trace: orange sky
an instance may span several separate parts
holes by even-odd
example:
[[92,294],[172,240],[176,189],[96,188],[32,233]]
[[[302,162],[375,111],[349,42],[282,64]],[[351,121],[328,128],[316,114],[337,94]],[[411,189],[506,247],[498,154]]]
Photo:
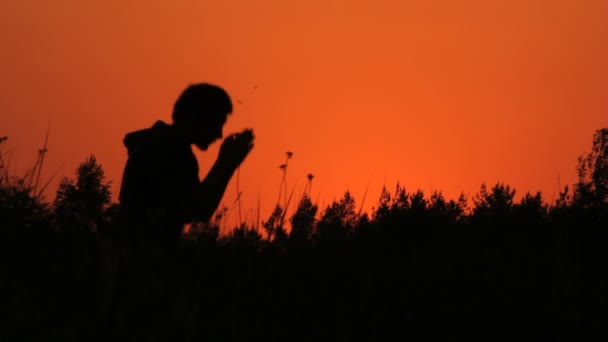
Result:
[[[241,168],[240,187],[243,192],[243,214],[251,218],[261,192],[262,219],[268,216],[277,197],[285,151],[295,152],[288,171],[288,186],[301,193],[308,173],[315,174],[312,192],[324,205],[348,189],[360,203],[368,182],[370,188],[365,207],[369,210],[376,202],[383,182],[392,189],[398,179],[407,189],[441,190],[452,199],[461,191],[472,196],[483,183],[502,181],[518,189],[518,198],[526,191],[541,190],[548,200],[557,192],[558,177],[562,186],[575,180],[576,157],[590,149],[594,130],[608,125],[608,0],[521,0],[499,1],[477,0],[314,0],[300,1],[268,0],[175,1],[103,0],[20,0],[0,3],[0,135],[8,135],[16,174],[32,164],[42,144],[50,116],[51,129],[45,173],[71,176],[77,165],[93,152],[102,164],[117,193],[126,153],[121,141],[126,132],[150,126],[157,119],[169,120],[172,105],[179,92],[189,83],[205,81],[224,86],[234,98],[236,109],[226,125],[226,133],[248,127],[255,128],[257,146]],[[198,154],[203,174],[215,158],[218,145],[206,152]],[[233,181],[224,199],[231,204],[236,191]]]

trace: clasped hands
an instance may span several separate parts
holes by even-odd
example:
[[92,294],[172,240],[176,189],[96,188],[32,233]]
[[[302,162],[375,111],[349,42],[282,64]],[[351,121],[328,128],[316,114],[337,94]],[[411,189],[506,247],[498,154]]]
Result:
[[244,129],[242,132],[231,134],[225,138],[220,147],[218,158],[218,162],[224,166],[234,170],[239,167],[254,146],[253,142],[254,138],[253,129]]

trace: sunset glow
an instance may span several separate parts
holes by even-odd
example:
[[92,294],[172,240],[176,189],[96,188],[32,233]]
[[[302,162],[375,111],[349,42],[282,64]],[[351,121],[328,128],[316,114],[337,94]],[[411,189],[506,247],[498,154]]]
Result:
[[[59,172],[46,197],[52,199],[60,176],[72,176],[77,165],[92,153],[105,169],[116,199],[127,152],[121,142],[126,133],[151,126],[158,119],[169,122],[173,101],[188,84],[205,81],[223,86],[231,94],[235,108],[225,128],[225,134],[250,127],[256,132],[255,146],[238,173],[244,219],[252,221],[260,198],[262,220],[269,216],[277,199],[286,151],[294,151],[287,170],[287,187],[298,197],[304,190],[309,172],[313,174],[312,199],[325,206],[349,189],[359,205],[368,187],[364,208],[369,211],[375,205],[383,184],[392,189],[398,181],[410,190],[441,191],[450,199],[462,192],[472,197],[483,183],[503,182],[517,189],[517,200],[527,191],[542,191],[545,201],[553,200],[560,188],[575,181],[577,156],[589,151],[594,130],[608,126],[608,0],[515,0],[509,1],[451,0],[314,0],[294,2],[277,0],[175,1],[126,1],[22,0],[0,4],[0,72],[0,136],[8,136],[14,173],[20,174],[34,162],[50,123],[48,152],[43,177]],[[206,152],[197,152],[203,177],[218,153],[219,142]],[[231,208],[237,193],[235,178],[226,192],[224,204]]]

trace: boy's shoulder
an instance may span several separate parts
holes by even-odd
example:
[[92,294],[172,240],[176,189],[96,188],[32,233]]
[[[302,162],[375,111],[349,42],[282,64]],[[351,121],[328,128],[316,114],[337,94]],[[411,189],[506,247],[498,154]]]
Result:
[[186,143],[185,145],[176,133],[174,128],[164,122],[159,120],[154,123],[151,127],[131,132],[125,135],[123,142],[124,146],[128,149],[129,157],[144,151],[152,151],[161,152],[164,150],[177,150],[182,148],[189,147]]

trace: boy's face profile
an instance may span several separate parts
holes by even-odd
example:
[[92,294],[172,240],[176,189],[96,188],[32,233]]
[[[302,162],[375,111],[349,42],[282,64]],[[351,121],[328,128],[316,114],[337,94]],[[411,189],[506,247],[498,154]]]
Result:
[[191,130],[192,143],[198,148],[202,150],[207,150],[210,145],[217,140],[223,138],[223,127],[226,122],[227,117],[227,113],[215,113],[209,116],[205,115],[198,116],[201,117],[207,117],[207,120],[194,120],[188,125]]

